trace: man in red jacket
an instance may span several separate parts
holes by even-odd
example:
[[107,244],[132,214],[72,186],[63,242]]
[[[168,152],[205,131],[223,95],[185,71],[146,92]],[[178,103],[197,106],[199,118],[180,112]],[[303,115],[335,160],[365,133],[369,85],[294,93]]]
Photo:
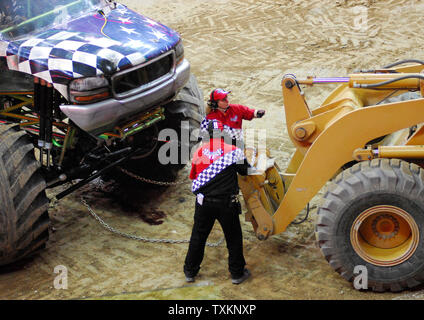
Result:
[[193,181],[192,191],[196,196],[194,223],[184,266],[184,271],[187,282],[193,282],[203,260],[206,241],[216,220],[218,220],[223,230],[229,255],[228,260],[229,269],[233,284],[239,284],[250,276],[250,271],[244,267],[246,263],[244,259],[242,233],[239,217],[241,207],[237,197],[239,191],[237,173],[247,175],[250,166],[245,158],[242,150],[233,145],[225,143],[222,134],[223,127],[222,123],[216,120],[211,120],[208,125],[209,140],[205,140],[200,148],[194,153],[190,177]]
[[201,122],[201,130],[206,131],[209,121],[215,119],[220,121],[223,125],[225,131],[232,137],[234,145],[238,141],[244,142],[243,141],[242,120],[251,120],[254,118],[260,118],[264,116],[266,110],[257,110],[249,108],[249,107],[237,104],[229,104],[228,95],[231,91],[226,91],[219,88],[213,90],[210,95],[210,98],[208,102],[207,117]]

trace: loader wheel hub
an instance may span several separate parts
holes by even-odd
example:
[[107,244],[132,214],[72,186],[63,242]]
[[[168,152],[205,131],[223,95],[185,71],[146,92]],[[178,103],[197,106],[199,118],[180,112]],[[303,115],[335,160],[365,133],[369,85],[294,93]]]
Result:
[[380,239],[391,239],[395,237],[399,232],[399,222],[397,218],[396,220],[396,217],[389,214],[381,214],[374,219],[372,223],[372,229],[374,234]]
[[350,234],[351,243],[356,253],[364,260],[378,266],[393,266],[401,263],[410,258],[417,248],[419,240],[419,233],[417,224],[410,214],[404,210],[394,206],[380,205],[369,208],[358,215],[352,226]]

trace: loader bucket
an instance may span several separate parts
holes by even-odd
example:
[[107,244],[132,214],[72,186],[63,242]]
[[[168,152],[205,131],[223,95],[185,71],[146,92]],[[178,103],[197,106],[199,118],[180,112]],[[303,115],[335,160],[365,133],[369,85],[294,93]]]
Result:
[[[280,175],[280,171],[278,167],[270,156],[269,150],[259,150],[259,152],[254,148],[245,148],[245,154],[250,164],[258,169],[259,173],[253,175],[239,176],[239,185],[243,195],[247,209],[246,220],[251,222],[256,233],[259,239],[265,239],[267,235],[272,234],[273,228],[272,216],[279,206],[284,196],[285,190],[284,181]],[[258,221],[262,229],[258,234]]]

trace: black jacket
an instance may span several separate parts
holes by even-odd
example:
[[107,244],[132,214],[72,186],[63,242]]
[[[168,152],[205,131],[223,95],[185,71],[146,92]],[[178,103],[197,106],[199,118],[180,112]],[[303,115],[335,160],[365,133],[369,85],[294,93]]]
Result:
[[249,165],[246,158],[242,164],[236,163],[231,165],[218,174],[210,181],[205,185],[198,189],[194,194],[202,193],[206,197],[223,198],[227,198],[231,195],[235,195],[239,193],[239,190],[237,173],[241,175],[247,175],[248,171]]

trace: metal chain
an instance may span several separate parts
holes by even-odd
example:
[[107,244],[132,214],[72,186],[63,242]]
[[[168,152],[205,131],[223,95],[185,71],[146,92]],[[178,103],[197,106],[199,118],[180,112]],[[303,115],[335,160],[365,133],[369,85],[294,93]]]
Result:
[[120,170],[129,176],[137,180],[148,183],[157,185],[168,186],[179,185],[187,183],[186,181],[174,182],[168,182],[158,181],[142,177],[139,176],[121,167],[118,167],[119,169]]
[[[190,240],[183,239],[185,240],[163,239],[147,238],[122,232],[112,227],[99,217],[88,204],[85,199],[81,198],[81,202],[88,210],[91,215],[100,223],[102,227],[111,232],[123,237],[134,240],[153,243],[169,243],[174,244],[185,243],[189,243]],[[221,238],[218,242],[212,243],[206,242],[206,246],[212,247],[216,247],[220,246],[223,242],[225,238]]]

